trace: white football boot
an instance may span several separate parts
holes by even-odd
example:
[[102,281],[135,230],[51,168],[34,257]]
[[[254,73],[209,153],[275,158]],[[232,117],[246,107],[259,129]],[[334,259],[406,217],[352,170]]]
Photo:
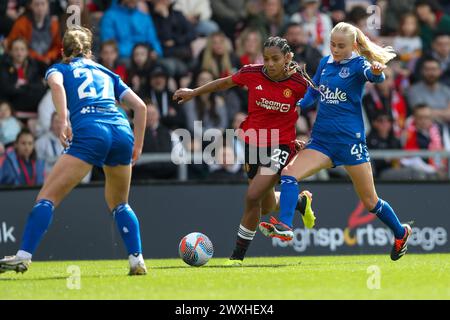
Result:
[[147,273],[147,269],[142,254],[139,254],[137,257],[133,255],[129,255],[129,261],[130,269],[129,274],[130,276],[139,275],[146,275]]
[[0,273],[3,273],[9,271],[14,271],[17,273],[21,272],[22,273],[26,272],[28,270],[29,266],[31,263],[31,259],[23,258],[15,255],[13,256],[6,256],[2,259],[0,261]]

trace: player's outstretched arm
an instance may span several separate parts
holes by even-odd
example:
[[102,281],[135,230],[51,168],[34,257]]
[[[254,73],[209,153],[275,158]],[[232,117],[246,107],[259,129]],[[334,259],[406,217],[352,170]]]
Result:
[[197,96],[208,93],[219,91],[226,90],[237,85],[232,81],[232,76],[227,77],[221,78],[210,82],[202,86],[195,89],[183,88],[177,90],[173,96],[173,100],[178,101],[178,105],[186,102]]
[[138,160],[142,152],[146,123],[146,106],[142,99],[137,96],[132,90],[128,90],[122,98],[122,102],[128,107],[132,109],[134,113],[134,117],[133,121],[134,125],[134,133],[135,141],[133,151],[133,164]]
[[59,134],[59,138],[61,143],[65,148],[68,147],[69,141],[72,140],[72,132],[67,119],[67,106],[66,95],[65,90],[63,84],[63,75],[58,72],[53,72],[48,78],[48,84],[51,90],[52,98],[57,113],[59,117],[61,131]]

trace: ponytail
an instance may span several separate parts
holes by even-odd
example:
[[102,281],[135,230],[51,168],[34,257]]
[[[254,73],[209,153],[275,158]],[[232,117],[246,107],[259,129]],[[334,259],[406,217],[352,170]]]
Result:
[[370,62],[378,62],[385,65],[391,60],[395,58],[396,56],[393,48],[389,46],[385,47],[381,47],[370,40],[359,28],[355,27],[356,31],[356,40],[358,53],[366,58]]
[[339,22],[333,29],[331,33],[337,32],[341,32],[350,37],[354,43],[355,41],[357,46],[357,51],[360,55],[365,57],[369,62],[378,62],[383,64],[387,64],[391,60],[396,57],[396,55],[393,48],[389,46],[385,47],[381,47],[373,42],[358,28],[350,24],[343,22]]
[[63,40],[63,58],[64,62],[70,62],[70,60],[76,57],[84,57],[88,58],[91,54],[92,38],[92,34],[90,30],[86,28],[78,26],[74,26],[67,30],[64,35]]

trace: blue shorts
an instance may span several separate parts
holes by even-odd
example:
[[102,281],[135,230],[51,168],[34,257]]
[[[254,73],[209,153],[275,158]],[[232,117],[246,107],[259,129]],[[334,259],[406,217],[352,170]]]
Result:
[[73,130],[73,139],[70,145],[64,152],[95,166],[102,167],[105,165],[109,166],[126,165],[130,165],[132,158],[132,153],[134,142],[134,136],[129,126],[96,122],[92,121],[84,124]]
[[316,139],[312,139],[307,143],[306,149],[313,149],[320,152],[324,154],[330,158],[334,166],[349,165],[356,165],[368,162],[370,161],[370,156],[367,147],[365,143],[351,143],[347,144],[337,143],[325,143]]

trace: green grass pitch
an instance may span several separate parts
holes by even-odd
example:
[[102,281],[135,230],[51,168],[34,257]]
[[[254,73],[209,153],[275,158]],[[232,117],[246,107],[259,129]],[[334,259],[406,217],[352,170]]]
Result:
[[[450,254],[436,254],[420,255],[408,254],[397,262],[391,262],[388,255],[344,256],[256,258],[247,258],[243,267],[223,267],[224,259],[213,259],[205,266],[197,268],[188,266],[179,259],[155,260],[146,260],[149,271],[148,276],[134,277],[126,276],[128,261],[75,261],[53,262],[34,262],[28,272],[24,274],[9,273],[0,274],[0,299],[173,299],[177,300],[190,299],[355,299],[450,299]],[[78,284],[82,286],[78,289],[70,289]],[[78,267],[80,272],[80,277],[75,276]]]

